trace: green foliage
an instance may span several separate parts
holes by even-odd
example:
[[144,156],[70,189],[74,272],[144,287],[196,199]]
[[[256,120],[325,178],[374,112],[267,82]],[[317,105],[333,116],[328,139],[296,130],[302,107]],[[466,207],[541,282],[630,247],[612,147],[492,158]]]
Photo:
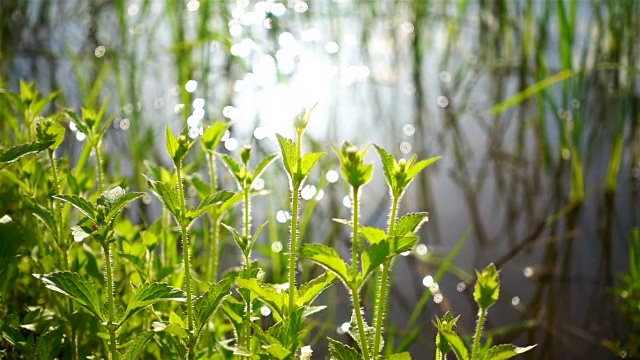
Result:
[[99,298],[95,284],[91,280],[76,273],[65,271],[61,272],[56,272],[49,274],[34,274],[34,276],[44,282],[45,286],[49,289],[60,293],[71,298],[100,320],[104,320],[101,308],[101,302]]
[[346,141],[343,144],[341,149],[333,148],[339,157],[341,162],[341,168],[343,176],[352,187],[358,189],[370,181],[373,175],[373,163],[367,164],[364,163],[364,159],[369,147],[366,147],[362,150],[358,151],[358,148]]
[[474,290],[474,299],[480,308],[484,310],[488,309],[497,302],[499,296],[500,288],[499,274],[494,264],[493,263],[480,272],[476,271],[477,281]]
[[[340,280],[352,297],[352,315],[349,331],[354,347],[329,339],[329,353],[331,359],[410,359],[408,352],[395,353],[382,336],[390,283],[376,283],[374,294],[380,298],[371,325],[365,320],[369,305],[360,294],[377,271],[376,282],[388,279],[390,266],[401,253],[411,251],[420,240],[416,234],[428,218],[426,211],[397,216],[399,199],[413,179],[440,158],[398,160],[376,145],[391,192],[392,207],[388,230],[360,224],[359,205],[360,190],[374,178],[374,164],[364,162],[368,147],[360,150],[346,141],[336,152],[353,200],[351,220],[341,222],[353,228],[350,262],[342,258],[334,246],[309,242],[299,249],[304,227],[299,226],[301,187],[324,157],[325,152],[302,153],[302,139],[315,105],[293,122],[296,138],[292,140],[276,135],[281,154],[268,154],[257,160],[252,146],[243,146],[236,156],[215,152],[230,124],[218,121],[206,128],[197,148],[201,153],[189,153],[194,144],[184,131],[176,136],[167,124],[165,131],[165,149],[173,164],[170,170],[147,161],[147,176],[138,173],[139,183],[122,179],[113,161],[103,162],[103,139],[111,127],[105,100],[99,109],[81,108],[80,114],[68,109],[46,118],[39,113],[55,95],[43,99],[32,85],[22,84],[20,94],[2,93],[35,132],[1,148],[0,154],[1,180],[16,185],[10,190],[19,202],[11,216],[0,214],[0,247],[0,294],[16,305],[10,287],[18,278],[22,287],[43,285],[52,291],[25,299],[26,308],[34,304],[46,304],[38,321],[4,313],[7,308],[0,304],[1,344],[9,344],[26,358],[79,358],[92,355],[109,359],[163,358],[210,359],[248,358],[257,359],[312,359],[311,334],[321,330],[311,316],[327,308],[320,294]],[[291,219],[287,284],[276,283],[280,279],[265,266],[266,261],[251,259],[252,251],[264,248],[263,237],[275,241],[281,234],[262,223],[252,233],[251,198],[266,192],[255,191],[253,186],[280,156],[290,181]],[[530,349],[501,345],[470,354],[450,315],[436,322],[439,331],[435,344],[442,355],[453,352],[461,358],[506,358]],[[478,274],[475,297],[484,311],[496,302],[499,294],[498,271],[491,267]],[[221,253],[221,239],[231,239],[243,255],[242,267],[227,269],[218,282],[218,263],[208,263]],[[78,162],[64,151],[65,121],[71,121],[88,137]],[[234,193],[217,187],[216,160],[223,164],[240,190]],[[327,269],[319,277],[296,277],[300,256]],[[148,189],[163,206],[155,209],[146,193],[126,190],[144,188],[145,178]],[[230,226],[236,222],[236,205],[242,205],[242,226]],[[208,177],[200,177],[203,156],[209,168]],[[258,316],[264,305],[271,309],[272,318]],[[304,217],[317,221],[310,207]],[[24,280],[23,271],[35,275]],[[21,329],[34,333],[25,337]]]
[[437,348],[436,359],[444,359],[448,353],[453,352],[458,360],[483,360],[508,359],[533,349],[536,345],[525,347],[519,347],[510,344],[496,345],[489,347],[481,346],[480,342],[487,310],[498,301],[500,284],[499,273],[493,263],[481,271],[476,271],[477,279],[474,292],[474,298],[480,310],[473,344],[470,355],[466,344],[457,332],[457,328],[456,323],[460,317],[454,317],[448,312],[440,319],[436,318],[434,324],[438,330],[438,334],[436,338],[436,346]]

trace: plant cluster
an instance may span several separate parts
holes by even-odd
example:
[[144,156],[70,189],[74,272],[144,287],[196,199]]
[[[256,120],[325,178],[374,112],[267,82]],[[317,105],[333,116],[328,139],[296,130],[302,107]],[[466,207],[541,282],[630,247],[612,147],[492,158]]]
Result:
[[[348,142],[334,149],[340,161],[343,178],[350,186],[352,217],[347,220],[335,220],[351,228],[351,261],[345,261],[335,249],[323,244],[301,244],[300,191],[325,152],[302,153],[302,142],[313,108],[294,121],[295,140],[276,135],[281,154],[268,154],[252,168],[252,147],[246,146],[239,151],[239,158],[215,152],[230,124],[218,122],[207,128],[199,142],[209,170],[209,183],[199,177],[189,163],[189,154],[196,142],[183,132],[176,136],[168,125],[165,132],[165,148],[173,166],[169,169],[148,163],[147,187],[163,206],[156,222],[135,224],[135,200],[152,201],[146,192],[126,191],[127,180],[109,172],[103,154],[105,137],[111,120],[105,117],[106,103],[99,109],[64,110],[46,118],[40,114],[58,93],[43,98],[32,84],[21,83],[19,94],[3,91],[3,99],[12,112],[5,121],[9,126],[6,135],[18,144],[0,148],[0,173],[3,186],[0,208],[6,212],[0,219],[0,305],[1,358],[78,358],[90,356],[133,359],[142,357],[183,358],[311,359],[312,353],[307,334],[313,327],[307,317],[327,308],[313,303],[322,291],[340,281],[351,295],[353,310],[349,332],[354,344],[345,344],[329,338],[329,352],[331,359],[409,359],[410,354],[383,352],[394,258],[414,247],[420,238],[415,234],[428,217],[425,211],[398,216],[401,198],[414,178],[440,157],[418,161],[416,157],[398,160],[381,147],[376,147],[390,191],[391,205],[387,229],[361,225],[359,212],[362,191],[374,174],[373,164],[364,162],[368,147],[360,149]],[[288,175],[291,206],[290,239],[287,252],[288,282],[274,285],[265,281],[265,271],[251,255],[266,224],[252,231],[252,197],[263,194],[255,185],[267,168],[280,158]],[[452,351],[461,359],[504,359],[530,349],[506,345],[496,347],[480,346],[480,337],[487,309],[498,299],[499,281],[496,268],[491,266],[479,274],[474,297],[481,308],[471,358],[455,329],[456,319],[448,314],[438,320],[437,359]],[[76,127],[87,139],[74,167],[70,158],[59,158],[67,127]],[[219,270],[220,244],[224,233],[232,238],[242,256],[242,267]],[[361,290],[374,276],[376,299],[371,326],[367,323]],[[325,268],[326,272],[311,280],[299,283],[298,265],[303,257]],[[235,192],[217,188],[216,158],[226,167],[237,186]],[[242,208],[241,227],[233,228],[230,213],[238,206]],[[268,306],[274,322],[262,322],[257,310]],[[191,201],[187,195],[188,186],[196,191],[198,201]],[[28,291],[43,286],[51,291]],[[120,216],[129,208],[129,217]]]

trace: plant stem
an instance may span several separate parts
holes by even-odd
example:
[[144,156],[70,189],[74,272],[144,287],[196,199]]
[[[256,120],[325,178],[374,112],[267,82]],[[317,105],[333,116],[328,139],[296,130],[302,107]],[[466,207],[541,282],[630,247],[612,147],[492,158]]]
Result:
[[[291,181],[292,185],[292,191],[291,195],[292,199],[291,237],[289,252],[289,311],[293,313],[295,300],[294,295],[296,272],[296,256],[299,236],[298,231],[299,195],[299,191],[301,184],[295,178],[293,173]],[[296,131],[296,157],[299,164],[301,161],[301,149],[302,131]],[[297,171],[301,171],[300,164],[299,165]]]
[[[247,247],[250,246],[250,231],[251,227],[250,222],[251,217],[250,216],[251,207],[250,200],[250,185],[247,184],[245,179],[244,190],[244,236]],[[252,308],[251,293],[247,290],[244,295],[246,306],[245,316],[246,316],[245,322],[244,335],[246,350],[249,351],[251,347],[251,320]],[[243,253],[244,257],[245,275],[247,279],[251,278],[250,261],[250,253],[251,249],[247,248]]]
[[108,322],[107,326],[110,337],[110,344],[109,359],[117,359],[116,340],[115,334],[116,328],[113,322],[114,322],[114,313],[115,311],[113,281],[113,265],[111,259],[110,245],[105,238],[103,244],[104,257],[106,272],[107,290]]
[[[75,327],[71,318],[74,311],[74,306],[73,301],[70,297],[68,300],[68,307],[71,332],[71,343],[72,360],[78,359],[79,356],[77,346],[77,339]],[[51,165],[52,177],[53,177],[54,187],[56,194],[61,194],[57,168],[54,156],[54,149],[48,149],[48,154]],[[63,239],[62,226],[63,219],[62,210],[62,206],[58,205],[53,201],[53,206],[59,210],[55,213],[58,215],[58,226],[57,230],[58,234],[54,234],[59,244]],[[68,248],[65,244],[63,249],[58,243],[58,246],[62,252],[63,260],[63,265],[66,270],[70,270],[70,267],[68,257]]]
[[370,360],[366,337],[362,312],[357,284],[358,264],[359,234],[359,187],[352,187],[353,196],[352,213],[353,232],[352,239],[352,278],[353,276],[351,291],[353,304],[360,336],[361,349],[365,360]]
[[219,264],[219,243],[220,239],[219,235],[220,229],[220,214],[215,214],[212,218],[212,229],[210,233],[211,239],[210,262],[209,277],[214,283],[217,282],[217,276]]
[[[389,271],[391,263],[391,259],[383,263],[382,268],[382,272],[378,271],[380,280],[376,295],[378,300],[377,303],[375,326],[374,350],[374,356],[380,353],[380,346],[383,326],[386,309],[388,308],[388,296],[387,291],[388,287],[387,283],[389,276]],[[396,215],[398,206],[399,198],[394,195],[392,202],[391,212],[389,222],[387,234],[391,237],[395,229]]]
[[292,207],[291,230],[291,237],[289,253],[289,311],[292,313],[295,301],[294,294],[296,271],[296,255],[298,243],[298,223],[299,201],[299,187],[295,186],[291,194],[292,198]]
[[352,232],[352,274],[353,282],[355,283],[357,278],[358,270],[358,259],[359,239],[359,202],[359,188],[353,187],[352,190],[352,196],[353,200],[352,209],[353,209],[352,214],[353,234]]
[[[192,333],[193,327],[193,317],[192,298],[191,294],[192,292],[190,254],[190,244],[186,225],[181,222],[181,234],[183,249],[183,259],[185,270],[185,283],[187,299],[187,319],[189,332]],[[182,174],[181,163],[176,163],[178,190],[181,201],[180,205],[182,214],[186,214],[186,201],[182,179]]]
[[367,343],[361,306],[359,296],[358,290],[355,285],[351,290],[354,309],[358,326],[358,329],[360,337],[360,341],[361,349],[363,354],[363,358],[366,360],[370,359],[368,352],[368,348]]
[[472,360],[474,360],[478,358],[480,347],[480,341],[482,330],[486,316],[487,310],[480,307],[474,338],[472,352]]
[[[211,230],[209,234],[210,238],[210,265],[208,271],[208,277],[213,283],[217,282],[218,263],[219,257],[218,253],[219,243],[220,216],[217,209],[212,209],[210,212],[210,216],[212,224]],[[212,152],[207,152],[207,156],[209,168],[211,194],[214,194],[217,190],[217,180],[214,156]]]
[[104,175],[102,167],[102,158],[100,150],[100,141],[98,141],[94,147],[94,150],[96,158],[96,166],[98,174],[98,189],[100,193],[102,193],[104,186]]

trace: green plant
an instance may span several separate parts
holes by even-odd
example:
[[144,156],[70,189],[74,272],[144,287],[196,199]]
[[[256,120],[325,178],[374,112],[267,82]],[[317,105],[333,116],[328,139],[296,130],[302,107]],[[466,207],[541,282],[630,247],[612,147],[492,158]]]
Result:
[[177,182],[177,191],[170,186],[161,182],[148,179],[148,186],[173,216],[181,230],[181,234],[185,280],[187,315],[187,325],[188,333],[180,339],[186,341],[188,359],[194,359],[198,340],[203,328],[228,293],[230,286],[229,281],[224,280],[214,285],[201,297],[194,302],[192,293],[193,289],[191,270],[191,243],[189,239],[189,229],[195,220],[209,210],[209,208],[223,203],[232,197],[234,193],[223,191],[216,192],[203,199],[196,208],[187,209],[183,180],[183,161],[192,145],[184,133],[175,138],[169,126],[166,126],[166,149],[175,167]]
[[614,289],[614,292],[619,301],[618,306],[620,313],[629,321],[630,327],[626,337],[617,341],[605,340],[605,345],[613,351],[617,356],[626,357],[633,359],[640,357],[640,256],[640,230],[636,228],[632,230],[629,243],[629,270],[621,276],[621,284]]
[[[165,148],[173,169],[148,162],[147,186],[162,204],[160,218],[148,224],[146,218],[134,224],[131,214],[152,201],[144,192],[126,192],[127,181],[114,172],[103,140],[110,129],[106,101],[99,110],[81,109],[81,115],[66,109],[48,117],[34,116],[35,138],[16,132],[14,145],[0,149],[0,171],[2,181],[14,185],[2,195],[12,202],[11,214],[0,217],[0,234],[9,240],[0,253],[0,295],[9,301],[0,304],[0,341],[9,349],[8,356],[46,358],[79,358],[98,353],[109,359],[155,357],[226,359],[311,359],[309,332],[318,326],[309,317],[327,307],[313,304],[320,294],[339,280],[350,293],[353,307],[349,332],[358,348],[329,339],[329,356],[338,359],[409,359],[409,352],[394,353],[391,345],[382,356],[394,258],[412,249],[419,239],[415,234],[428,217],[425,211],[398,216],[401,198],[411,182],[439,157],[418,161],[416,157],[398,160],[376,145],[390,192],[391,205],[387,230],[361,225],[360,204],[363,189],[373,178],[374,165],[364,161],[369,147],[360,149],[347,142],[335,150],[341,165],[342,175],[350,187],[352,219],[336,221],[352,228],[350,262],[344,261],[336,250],[324,244],[311,243],[300,246],[303,237],[300,217],[313,222],[312,207],[301,207],[301,190],[325,152],[303,153],[303,137],[314,108],[309,109],[294,122],[295,141],[277,135],[280,152],[259,158],[252,170],[252,146],[241,147],[238,158],[216,152],[230,123],[215,122],[203,132],[199,154],[189,154],[197,140],[190,140],[185,131],[176,136],[167,124],[165,131]],[[267,193],[253,187],[280,155],[289,180],[291,219],[287,284],[268,284],[259,256],[252,259],[265,223],[252,232],[252,198]],[[221,236],[229,234],[242,255],[242,267],[226,269],[218,280]],[[75,164],[59,149],[70,122],[87,137],[79,158]],[[323,266],[327,271],[306,282],[295,276],[301,256]],[[362,290],[376,273],[375,297],[379,298],[373,311],[373,326],[368,325]],[[229,172],[239,192],[222,191],[218,186],[215,162],[220,159]],[[26,298],[32,281],[67,297],[64,302],[52,291]],[[198,177],[199,155],[204,155],[210,183]],[[241,204],[240,231],[234,227],[234,207]],[[14,310],[20,300],[33,305],[26,313]],[[264,322],[260,316],[267,307],[273,318]],[[482,303],[480,325],[490,304]],[[474,345],[473,357],[483,355],[478,343]],[[22,86],[22,91],[34,92],[34,86]],[[18,290],[10,289],[10,282],[18,281]],[[24,337],[20,329],[29,329],[29,336]],[[21,272],[34,275],[22,278]]]
[[479,308],[478,317],[470,356],[468,347],[458,333],[456,323],[460,317],[454,317],[448,312],[440,319],[436,318],[434,324],[438,330],[436,341],[436,352],[435,357],[437,360],[445,358],[448,353],[453,352],[459,360],[468,359],[474,360],[487,359],[507,359],[533,349],[535,345],[524,347],[518,347],[510,344],[493,346],[489,343],[482,345],[481,340],[483,330],[488,310],[492,306],[498,301],[500,290],[500,285],[499,274],[494,264],[491,264],[480,272],[476,271],[477,279],[473,295],[475,301]]

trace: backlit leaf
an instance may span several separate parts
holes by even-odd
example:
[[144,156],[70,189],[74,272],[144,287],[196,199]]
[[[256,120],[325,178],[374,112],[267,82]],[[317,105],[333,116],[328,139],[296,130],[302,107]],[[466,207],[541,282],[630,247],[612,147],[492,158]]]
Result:
[[249,279],[237,278],[236,282],[240,288],[246,289],[252,292],[254,296],[260,298],[282,317],[284,313],[285,304],[287,300],[287,296],[285,292],[279,292],[273,285],[259,282],[254,278]]
[[221,160],[225,166],[229,171],[235,178],[238,183],[241,184],[246,176],[244,168],[229,155],[227,154],[223,154],[215,153]]
[[141,358],[141,353],[144,348],[148,342],[152,339],[154,335],[154,331],[146,331],[141,334],[137,336],[135,340],[129,344],[127,351],[124,356],[124,360],[135,360]]
[[361,357],[357,350],[349,346],[331,338],[327,338],[329,351],[330,360],[361,360]]
[[55,142],[40,143],[42,142],[34,142],[32,143],[16,145],[4,151],[0,155],[0,163],[8,164],[14,162],[18,160],[22,157],[26,155],[39,152],[45,150]]
[[485,360],[503,360],[508,359],[533,349],[536,345],[525,347],[518,347],[514,345],[508,344],[503,345],[499,345],[491,347],[484,355],[483,358]]
[[440,336],[444,338],[447,342],[449,346],[459,360],[469,360],[469,355],[468,350],[462,339],[460,338],[458,334],[450,330],[444,329],[439,329]]
[[415,233],[420,227],[424,222],[428,221],[428,212],[418,212],[416,213],[410,213],[402,217],[397,221],[392,235],[399,236],[411,235]]
[[476,271],[477,277],[477,281],[474,290],[474,298],[480,308],[487,309],[493,305],[498,300],[500,288],[499,274],[494,264],[492,263],[480,272]]
[[207,128],[204,132],[201,138],[201,142],[202,146],[205,151],[214,151],[218,147],[225,132],[229,128],[231,124],[230,122],[217,121]]
[[298,164],[299,160],[298,158],[296,145],[294,144],[292,140],[285,138],[279,134],[276,134],[279,145],[280,145],[282,157],[285,169],[288,173],[294,182],[298,171]]
[[412,179],[421,171],[425,168],[434,163],[442,158],[441,156],[438,156],[423,160],[410,167],[407,171],[408,178],[411,180]]
[[259,178],[269,165],[279,158],[280,154],[269,154],[257,165],[255,169],[253,174],[253,178],[255,179]]
[[192,222],[204,213],[210,209],[217,204],[223,203],[233,197],[235,193],[224,190],[217,192],[213,194],[208,195],[205,199],[203,199],[196,209],[190,212],[189,215]]
[[198,329],[198,333],[207,324],[209,320],[228,296],[230,293],[231,281],[228,279],[224,279],[219,282],[210,286],[210,288],[201,296],[195,299],[194,303],[195,319],[196,325]]
[[167,153],[171,159],[174,159],[178,150],[179,145],[177,140],[172,131],[169,125],[167,123],[165,131],[166,143],[166,149]]
[[311,153],[305,154],[302,156],[301,167],[301,172],[303,179],[309,174],[313,167],[317,162],[319,159],[326,155],[326,153],[322,152],[320,153]]
[[71,298],[99,319],[103,321],[101,310],[101,302],[98,296],[98,292],[93,282],[87,278],[75,273],[65,271],[46,274],[32,274],[37,278],[43,281],[46,287],[52,290],[63,294]]
[[375,244],[387,238],[387,235],[385,231],[381,229],[373,227],[361,227],[360,230],[360,234],[362,234],[369,243],[370,244]]
[[176,301],[183,302],[187,299],[184,291],[173,287],[165,283],[146,283],[135,289],[133,296],[129,300],[127,307],[121,320],[121,323],[125,321],[134,314],[145,307],[156,303],[160,301]]
[[96,213],[95,206],[90,202],[79,196],[75,195],[54,195],[53,197],[59,200],[70,203],[74,207],[87,217],[95,221],[96,219]]
[[234,228],[223,223],[221,225],[231,233],[234,240],[238,246],[243,252],[244,254],[247,250],[247,239],[243,236]]
[[171,214],[175,217],[178,222],[181,222],[182,216],[180,208],[181,200],[177,191],[173,188],[161,182],[152,180],[145,176],[149,188],[164,205]]
[[301,252],[303,257],[307,258],[319,264],[337,275],[346,284],[350,284],[349,273],[350,269],[349,267],[340,256],[336,250],[323,244],[305,244]]
[[330,272],[325,272],[324,274],[316,278],[301,285],[300,289],[298,291],[298,296],[296,300],[296,306],[301,307],[307,306],[312,303],[315,298],[323,291],[334,283],[335,283],[336,277],[334,273]]
[[[121,193],[116,197],[111,199],[110,204],[107,208],[108,212],[106,219],[107,223],[111,221],[129,204],[135,200],[143,196],[146,193],[140,192],[131,192],[129,193]],[[100,201],[100,198],[97,200]]]

